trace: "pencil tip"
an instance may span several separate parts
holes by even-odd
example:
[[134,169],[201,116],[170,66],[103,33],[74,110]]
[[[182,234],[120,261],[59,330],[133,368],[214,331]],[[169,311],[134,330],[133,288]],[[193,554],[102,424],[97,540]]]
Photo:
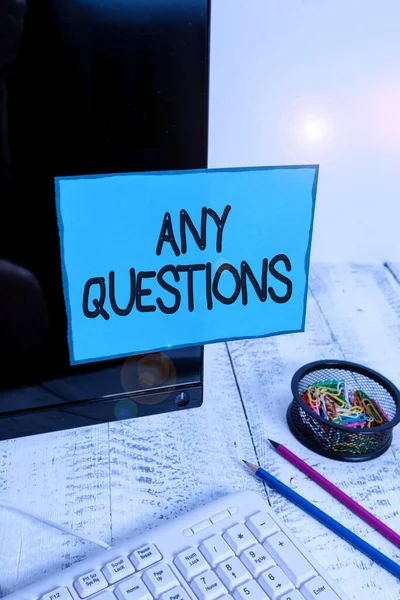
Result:
[[242,459],[243,461],[250,470],[254,473],[256,472],[258,468],[257,465],[255,465],[249,462]]
[[276,448],[280,445],[280,444],[270,439],[268,439],[268,440],[273,447]]

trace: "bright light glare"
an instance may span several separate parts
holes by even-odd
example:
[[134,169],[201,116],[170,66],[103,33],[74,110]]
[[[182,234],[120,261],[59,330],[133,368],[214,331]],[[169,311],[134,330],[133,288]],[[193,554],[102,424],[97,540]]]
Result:
[[312,163],[330,162],[339,150],[339,146],[343,144],[343,121],[336,105],[328,97],[314,95],[301,97],[287,105],[282,111],[279,126],[280,142],[285,152],[289,156],[291,161],[300,162],[301,164]]
[[302,133],[305,138],[310,141],[320,141],[326,138],[327,134],[327,126],[325,121],[321,119],[313,118],[314,119],[309,119],[304,122],[301,128]]

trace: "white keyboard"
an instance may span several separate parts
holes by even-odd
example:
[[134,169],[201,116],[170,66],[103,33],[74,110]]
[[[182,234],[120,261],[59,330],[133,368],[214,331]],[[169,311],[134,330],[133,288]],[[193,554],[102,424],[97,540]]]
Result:
[[262,498],[253,492],[243,491],[222,498],[108,550],[102,550],[83,561],[7,596],[5,600],[208,600],[347,600],[345,596],[306,550],[296,541],[288,528],[280,521]]

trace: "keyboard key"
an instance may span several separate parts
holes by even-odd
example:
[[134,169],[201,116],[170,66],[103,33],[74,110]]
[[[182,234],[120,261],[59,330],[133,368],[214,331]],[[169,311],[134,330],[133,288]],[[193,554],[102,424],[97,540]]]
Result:
[[279,532],[268,538],[264,543],[265,548],[294,583],[296,587],[300,588],[303,583],[312,578],[318,575],[304,556],[289,539],[283,532]]
[[189,580],[193,578],[203,572],[209,568],[209,566],[200,552],[200,551],[194,548],[191,548],[177,555],[174,561],[174,563],[186,580]]
[[280,600],[305,600],[304,596],[297,590],[296,590],[289,592],[286,596],[286,594],[279,599]]
[[251,517],[246,523],[246,525],[256,538],[259,542],[263,542],[267,537],[279,531],[279,527],[271,517],[265,512],[259,512]]
[[70,593],[67,588],[63,587],[59,587],[46,594],[41,597],[41,600],[72,600],[72,597]]
[[212,571],[207,571],[194,579],[191,585],[192,589],[196,595],[200,600],[214,600],[227,593],[226,589],[215,573]]
[[230,514],[227,509],[214,515],[210,518],[211,522],[214,524],[230,516]]
[[235,591],[234,596],[235,600],[243,600],[247,599],[254,600],[266,600],[266,596],[263,590],[256,581],[252,580],[247,583],[241,586]]
[[103,593],[98,596],[96,596],[95,600],[116,600],[116,596],[111,592],[108,591]]
[[306,600],[340,600],[338,596],[333,591],[323,579],[322,577],[318,576],[303,585],[300,590]]
[[168,590],[179,585],[179,583],[168,565],[159,562],[156,566],[146,571],[143,577],[143,581],[153,595],[157,597]]
[[191,600],[185,590],[181,587],[175,587],[162,595],[160,600]]
[[80,577],[74,582],[74,586],[77,592],[81,598],[85,598],[102,590],[108,586],[107,582],[101,571],[95,570]]
[[280,567],[276,566],[265,572],[259,577],[258,582],[268,595],[271,600],[276,600],[294,589],[294,585]]
[[129,558],[132,562],[138,571],[149,566],[162,559],[162,557],[157,548],[152,544],[147,544],[132,553]]
[[236,556],[233,558],[231,558],[220,565],[216,571],[218,576],[222,582],[228,589],[231,592],[239,585],[251,579],[251,575],[243,564]]
[[127,557],[121,557],[106,564],[102,571],[108,582],[112,584],[122,579],[127,576],[131,575],[136,571],[132,564]]
[[223,536],[225,540],[230,546],[237,555],[249,547],[257,543],[257,541],[252,534],[248,528],[243,524],[239,524],[234,526],[227,530]]
[[220,563],[234,555],[233,552],[229,545],[225,541],[222,536],[216,535],[204,541],[200,546],[200,550],[208,562],[212,567],[216,567]]
[[152,596],[140,577],[134,576],[128,580],[118,585],[114,592],[118,600],[153,600]]
[[274,566],[275,566],[275,562],[269,554],[261,544],[258,544],[246,550],[241,554],[240,558],[243,563],[250,572],[253,577],[257,577],[264,571]]

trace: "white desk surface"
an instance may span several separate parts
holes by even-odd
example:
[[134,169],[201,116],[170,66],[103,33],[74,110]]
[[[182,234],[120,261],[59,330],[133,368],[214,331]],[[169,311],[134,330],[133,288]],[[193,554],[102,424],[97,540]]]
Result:
[[[292,375],[303,364],[317,359],[334,358],[357,361],[379,371],[400,387],[400,265],[367,266],[353,265],[311,267],[306,333],[208,346],[205,355],[205,398],[202,408],[147,418],[0,442],[0,497],[18,504],[72,528],[115,543],[227,493],[244,488],[254,489],[267,495],[273,508],[352,599],[399,600],[400,582],[273,491],[267,490],[246,471],[240,460],[258,461],[276,476],[396,561],[400,561],[400,551],[274,452],[267,442],[268,436],[286,445],[394,529],[400,533],[400,427],[395,430],[392,446],[382,457],[369,462],[356,464],[342,463],[323,458],[301,446],[290,433],[286,421],[286,409],[291,400],[290,383]],[[11,511],[0,508],[0,598],[40,577],[67,567],[96,551],[96,546],[59,532]]]

